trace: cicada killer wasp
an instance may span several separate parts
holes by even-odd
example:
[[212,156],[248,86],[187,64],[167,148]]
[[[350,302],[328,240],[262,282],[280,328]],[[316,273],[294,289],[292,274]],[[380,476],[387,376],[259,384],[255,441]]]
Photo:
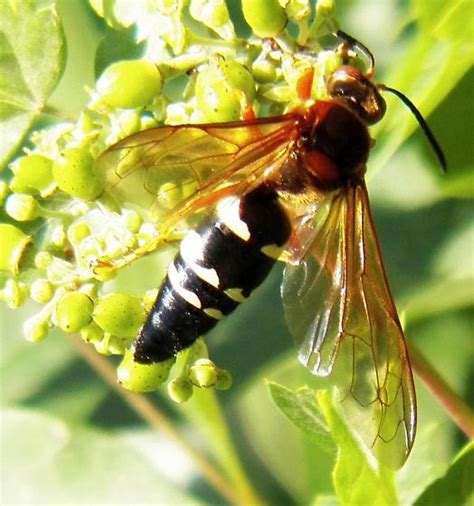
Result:
[[[164,361],[189,346],[243,302],[266,277],[277,259],[286,262],[281,290],[287,322],[297,344],[299,361],[315,375],[330,376],[340,392],[341,402],[363,440],[380,460],[400,468],[413,446],[416,424],[415,390],[403,332],[388,283],[364,179],[372,141],[367,128],[383,118],[386,106],[379,90],[396,91],[373,83],[373,58],[367,48],[343,32],[339,32],[341,53],[357,50],[369,56],[369,68],[365,73],[347,63],[326,78],[327,98],[279,116],[217,124],[191,124],[157,127],[129,136],[108,149],[97,162],[111,190],[121,198],[149,207],[162,205],[167,181],[178,182],[185,189],[166,210],[161,208],[158,243],[178,232],[184,221],[204,216],[184,237],[146,321],[133,345],[134,360],[146,364]],[[440,156],[440,150],[423,120],[421,125]],[[415,106],[402,96],[412,110]]]

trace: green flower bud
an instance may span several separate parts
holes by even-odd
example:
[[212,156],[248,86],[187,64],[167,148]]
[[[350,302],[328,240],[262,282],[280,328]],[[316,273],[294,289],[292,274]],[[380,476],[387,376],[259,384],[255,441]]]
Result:
[[54,260],[54,258],[52,254],[48,252],[44,251],[41,251],[36,254],[34,261],[35,267],[41,270],[45,270],[49,267],[50,267]]
[[95,349],[98,353],[102,355],[107,356],[111,355],[111,352],[109,348],[109,340],[111,336],[112,335],[108,333],[104,333],[103,338],[99,341],[93,343]]
[[111,106],[119,108],[127,109],[143,107],[150,103],[161,91],[162,85],[162,78],[156,66],[149,62],[144,60],[138,60],[134,61],[123,61],[112,64],[106,69],[99,79],[96,87],[97,91],[100,96],[99,101]]
[[[120,337],[114,336],[111,335],[108,340],[108,349],[110,354],[115,355],[122,355],[126,352],[126,347],[124,342]],[[128,347],[128,345],[130,343],[126,343]]]
[[273,82],[276,78],[276,70],[274,65],[270,62],[266,60],[258,60],[253,63],[252,68],[252,72],[255,78],[259,82],[264,83]]
[[11,309],[16,309],[23,304],[28,296],[29,291],[27,286],[23,283],[19,282],[14,279],[8,279],[1,293],[1,297]]
[[208,388],[213,386],[216,384],[217,376],[217,369],[215,365],[212,361],[208,359],[203,358],[196,360],[193,366],[190,367],[189,372],[189,380],[196,386],[203,388]]
[[213,30],[226,40],[231,40],[235,35],[234,29],[229,17],[229,14],[225,0],[191,0],[189,8],[190,13],[193,18],[201,22]]
[[173,401],[177,403],[182,403],[187,401],[192,396],[193,392],[193,386],[189,379],[181,377],[178,377],[169,382],[167,386],[168,394]]
[[310,5],[309,0],[288,0],[288,1],[285,7],[285,13],[287,14],[288,18],[294,21],[298,22],[307,17],[311,14],[311,9]]
[[283,29],[288,21],[284,10],[281,6],[278,0],[242,0],[242,8],[245,19],[252,29],[254,33],[260,37],[273,37],[279,34]]
[[133,360],[133,350],[127,350],[122,361],[117,370],[118,381],[125,389],[137,392],[151,392],[157,390],[162,383],[167,380],[171,368],[175,361],[174,357],[161,362],[150,364],[139,364]]
[[24,322],[23,329],[24,336],[28,341],[33,343],[37,343],[41,341],[46,338],[50,327],[49,323],[42,318],[37,315],[35,315]]
[[87,343],[97,343],[103,340],[104,336],[104,332],[95,322],[91,322],[90,324],[82,328],[80,332],[82,339]]
[[245,66],[236,61],[219,61],[219,66],[223,73],[225,79],[234,89],[242,91],[250,102],[255,98],[256,90],[254,81],[252,75]]
[[141,117],[139,113],[135,110],[121,110],[114,114],[117,118],[117,126],[119,130],[121,136],[126,136],[141,130]]
[[91,233],[89,226],[83,222],[74,223],[68,228],[67,235],[68,239],[72,245],[76,245],[81,242],[84,238],[88,237]]
[[97,301],[93,316],[94,322],[105,331],[113,335],[128,339],[134,338],[137,334],[139,329],[145,318],[145,312],[142,306],[140,298],[123,294],[111,293],[102,297]]
[[32,238],[24,233],[16,227],[10,224],[0,223],[0,270],[7,270],[16,275],[18,274],[21,261],[28,246],[32,241]]
[[94,305],[92,300],[85,294],[78,292],[69,292],[60,298],[56,306],[55,318],[57,326],[67,333],[72,333],[77,332],[87,325],[91,322]]
[[233,382],[231,374],[226,370],[222,369],[218,369],[216,381],[215,388],[219,390],[227,390],[232,386],[232,382]]
[[31,297],[33,300],[39,303],[44,304],[50,301],[54,294],[54,285],[45,279],[37,279],[32,283],[30,291]]
[[103,355],[122,355],[126,352],[126,348],[122,339],[107,332],[105,332],[102,339],[93,343],[95,348],[97,352]]
[[139,213],[134,210],[124,210],[122,214],[125,226],[130,232],[134,233],[138,232],[142,224],[143,220]]
[[330,15],[334,13],[335,8],[335,4],[334,0],[317,0],[316,5],[316,15]]
[[53,176],[60,189],[69,195],[85,200],[92,200],[100,196],[104,188],[104,182],[100,179],[95,170],[93,159],[89,152],[82,148],[70,148],[63,151],[55,162],[53,168]]
[[222,61],[218,62],[213,62],[202,69],[197,76],[195,87],[195,92],[198,108],[205,116],[207,121],[214,122],[236,120],[240,119],[242,111],[255,97],[255,84],[252,76],[248,70],[240,63],[233,61]]
[[40,154],[34,153],[27,156],[20,157],[13,163],[11,167],[14,177],[10,184],[10,188],[17,193],[33,193],[38,192],[41,196],[45,197],[51,194],[54,190],[56,186],[52,176],[53,161]]
[[6,201],[5,208],[7,214],[16,220],[21,222],[35,220],[40,214],[40,208],[38,203],[33,196],[25,194],[18,194],[14,193],[9,196]]

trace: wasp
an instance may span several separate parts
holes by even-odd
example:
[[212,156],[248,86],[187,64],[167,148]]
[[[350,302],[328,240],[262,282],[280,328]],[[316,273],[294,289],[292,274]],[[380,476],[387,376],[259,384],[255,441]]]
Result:
[[168,179],[187,188],[160,217],[159,228],[164,237],[173,235],[186,220],[202,217],[183,237],[179,251],[170,266],[152,308],[133,345],[134,360],[147,365],[168,359],[192,344],[249,297],[254,289],[262,283],[277,260],[285,262],[281,292],[288,326],[297,343],[299,361],[315,375],[329,376],[337,387],[341,401],[357,432],[380,460],[398,469],[412,449],[416,427],[416,406],[415,391],[404,334],[390,290],[364,179],[369,154],[373,143],[367,128],[383,119],[386,107],[380,91],[389,90],[402,97],[419,121],[444,166],[444,157],[430,130],[412,103],[398,91],[373,82],[374,60],[368,48],[340,30],[341,50],[345,55],[356,50],[368,56],[369,66],[365,72],[346,62],[326,78],[327,99],[314,101],[280,116],[216,124],[191,124],[157,127],[129,136],[108,149],[99,159],[99,167],[114,191],[126,199],[133,187],[135,202],[152,206],[158,202]]

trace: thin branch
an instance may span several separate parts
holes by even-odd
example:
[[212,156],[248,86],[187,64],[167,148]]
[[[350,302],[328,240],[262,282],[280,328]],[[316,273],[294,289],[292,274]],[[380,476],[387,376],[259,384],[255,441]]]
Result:
[[459,428],[470,438],[474,439],[474,413],[468,405],[464,401],[446,382],[426,359],[413,343],[408,343],[410,361],[414,370],[425,385],[433,394],[439,402],[445,409],[447,413]]
[[222,476],[218,469],[187,441],[182,436],[176,428],[145,396],[128,391],[121,387],[117,382],[115,368],[104,358],[78,337],[74,337],[73,342],[78,351],[87,362],[120,397],[143,419],[153,427],[159,430],[182,447],[193,461],[207,481],[225,498],[233,505],[239,505],[248,504],[259,505],[264,503],[252,491],[248,491],[245,497],[234,491],[232,487]]

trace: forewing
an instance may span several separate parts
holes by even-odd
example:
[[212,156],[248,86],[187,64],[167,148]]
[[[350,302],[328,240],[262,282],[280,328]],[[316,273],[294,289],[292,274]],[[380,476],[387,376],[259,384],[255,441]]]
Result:
[[97,161],[98,172],[104,178],[108,193],[122,202],[127,202],[152,210],[156,218],[163,222],[169,217],[176,221],[210,204],[219,196],[243,181],[247,181],[249,185],[266,171],[276,167],[285,160],[293,142],[298,137],[297,118],[293,113],[275,118],[218,124],[167,126],[150,129],[130,136],[108,149]]
[[406,459],[413,444],[416,425],[416,407],[414,387],[403,333],[389,287],[370,209],[366,189],[363,185],[335,191],[320,208],[312,219],[302,222],[295,235],[300,234],[304,241],[299,245],[306,252],[297,264],[286,264],[282,293],[287,321],[298,345],[300,361],[316,375],[329,376],[338,389],[342,405],[354,428],[379,460],[398,469]]

